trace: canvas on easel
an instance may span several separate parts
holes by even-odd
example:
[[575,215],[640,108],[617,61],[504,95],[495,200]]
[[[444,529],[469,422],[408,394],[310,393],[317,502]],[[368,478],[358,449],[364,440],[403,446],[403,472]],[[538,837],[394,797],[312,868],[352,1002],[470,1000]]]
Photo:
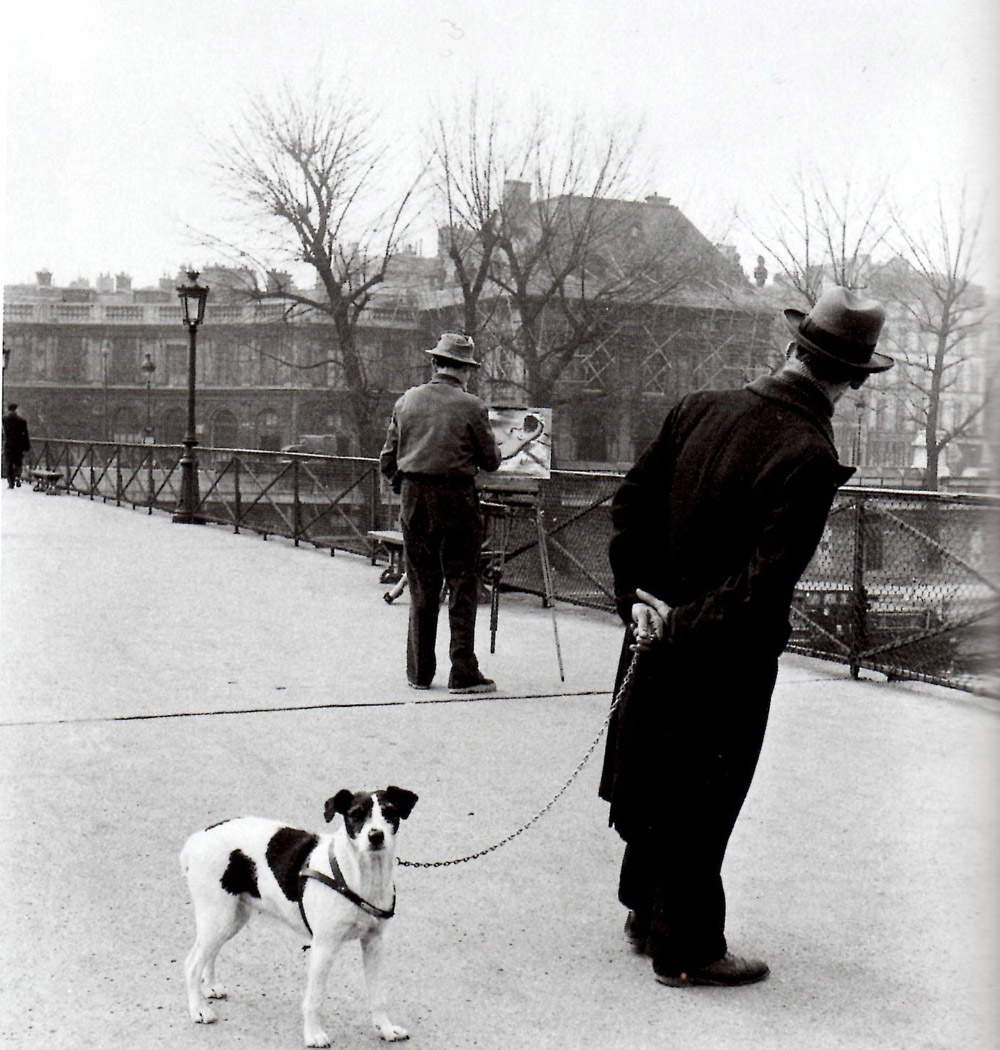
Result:
[[544,479],[550,478],[552,455],[552,408],[532,408],[509,406],[494,406],[489,409],[490,424],[501,453],[501,462],[498,474]]
[[564,681],[565,677],[555,611],[553,579],[544,524],[544,513],[539,498],[540,482],[550,479],[552,455],[552,409],[515,406],[494,406],[489,408],[489,420],[502,458],[497,471],[478,474],[477,486],[482,494],[495,503],[503,515],[504,537],[494,581],[491,632],[494,637],[497,621],[499,586],[512,517],[526,518],[533,523],[542,575],[545,605],[550,608],[560,677]]

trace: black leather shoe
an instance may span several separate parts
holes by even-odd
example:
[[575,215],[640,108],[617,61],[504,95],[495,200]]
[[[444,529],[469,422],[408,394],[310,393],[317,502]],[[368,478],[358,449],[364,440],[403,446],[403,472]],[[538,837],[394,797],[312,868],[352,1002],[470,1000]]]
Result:
[[682,987],[698,985],[707,986],[730,987],[756,983],[766,978],[770,972],[766,963],[761,960],[741,958],[728,953],[721,958],[697,969],[678,972],[660,972],[654,960],[654,974],[659,983],[673,987]]
[[647,950],[647,941],[649,934],[649,920],[633,911],[629,911],[624,928],[624,934],[627,944],[638,954],[645,954]]
[[474,679],[468,682],[449,682],[448,691],[453,694],[475,694],[495,692],[497,689],[496,682],[481,675]]

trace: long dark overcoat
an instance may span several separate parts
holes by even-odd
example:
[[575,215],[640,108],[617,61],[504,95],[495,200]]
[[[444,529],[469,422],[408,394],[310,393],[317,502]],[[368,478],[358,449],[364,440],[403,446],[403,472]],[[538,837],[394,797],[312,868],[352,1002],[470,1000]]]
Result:
[[[778,657],[789,636],[789,611],[794,588],[819,543],[835,492],[854,472],[838,463],[831,427],[832,406],[822,391],[803,378],[784,372],[733,391],[695,393],[681,400],[668,415],[658,437],[626,476],[613,501],[610,555],[619,615],[629,624],[637,586],[652,593],[672,606],[663,642],[640,657],[635,685],[610,724],[599,795],[611,804],[610,822],[628,842],[655,830],[670,831],[670,822],[694,798],[704,821],[717,824],[714,840],[722,852],[752,778],[763,737]],[[616,686],[630,658],[627,631]]]
[[22,456],[24,452],[29,451],[31,447],[27,423],[23,418],[15,412],[9,412],[2,417],[3,442],[4,450],[9,456]]

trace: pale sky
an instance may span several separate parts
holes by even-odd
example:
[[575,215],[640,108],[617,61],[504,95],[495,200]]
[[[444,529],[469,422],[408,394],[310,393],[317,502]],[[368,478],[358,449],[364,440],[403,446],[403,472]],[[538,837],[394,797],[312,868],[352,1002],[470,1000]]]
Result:
[[56,283],[126,270],[137,286],[154,283],[186,261],[211,262],[189,229],[221,229],[231,206],[220,197],[211,169],[210,150],[239,119],[251,94],[308,82],[319,70],[335,81],[344,76],[369,98],[378,126],[397,147],[401,170],[423,160],[420,130],[441,105],[452,106],[474,87],[510,100],[511,110],[530,97],[547,100],[557,115],[585,111],[600,123],[643,120],[651,176],[646,191],[669,197],[711,238],[735,243],[749,269],[758,248],[730,218],[734,208],[759,217],[799,168],[866,187],[887,179],[891,196],[921,222],[940,187],[954,194],[965,180],[975,193],[997,181],[997,4],[983,0],[749,0],[717,0],[712,4],[681,4],[664,0],[490,0],[384,0],[363,10],[355,0],[157,0],[55,0],[42,4],[20,4],[6,12],[6,165],[2,273],[5,282],[30,282],[41,267],[52,269]]

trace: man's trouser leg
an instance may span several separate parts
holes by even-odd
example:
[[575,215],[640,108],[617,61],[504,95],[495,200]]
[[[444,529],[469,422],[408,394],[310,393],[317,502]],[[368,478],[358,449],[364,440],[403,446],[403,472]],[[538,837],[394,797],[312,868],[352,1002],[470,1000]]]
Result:
[[449,589],[450,669],[449,686],[470,685],[481,676],[475,650],[475,631],[479,594],[479,572],[483,529],[476,491],[471,484],[466,488],[449,491],[442,501],[447,503],[447,514],[443,514],[441,558],[445,579]]
[[407,678],[413,684],[430,685],[436,670],[436,637],[443,576],[439,547],[440,539],[437,533],[429,497],[434,495],[423,486],[405,479],[401,491],[401,528],[403,533],[405,562],[410,594],[410,606],[407,645]]
[[[699,968],[723,956],[727,950],[725,934],[726,904],[721,872],[728,842],[753,778],[762,745],[777,667],[775,660],[749,667],[741,689],[738,682],[720,674],[709,690],[702,681],[700,695],[695,681],[681,667],[667,694],[681,704],[678,716],[664,731],[677,734],[678,741],[664,741],[664,766],[673,766],[672,774],[665,774],[660,827],[628,844],[622,866],[618,898],[629,908],[639,911],[650,924],[648,947],[658,973],[673,973]],[[696,705],[685,701],[691,696],[698,697]]]
[[663,972],[678,972],[703,966],[723,956],[727,950],[725,935],[726,902],[721,875],[721,858],[715,861],[703,837],[701,842],[688,836],[672,837],[627,844],[623,859],[619,887],[619,900],[649,923],[647,949]]

